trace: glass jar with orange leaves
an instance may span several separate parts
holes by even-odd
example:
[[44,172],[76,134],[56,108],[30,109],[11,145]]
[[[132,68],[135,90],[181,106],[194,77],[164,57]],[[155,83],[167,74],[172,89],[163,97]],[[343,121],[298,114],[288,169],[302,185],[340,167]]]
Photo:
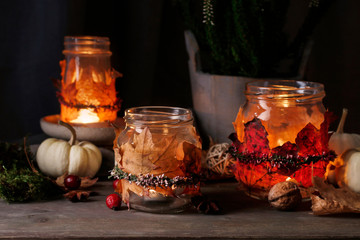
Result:
[[120,101],[116,96],[115,79],[121,75],[111,68],[110,58],[111,52],[109,49],[110,43],[109,38],[105,37],[87,36],[66,36],[64,42],[65,48],[63,52],[65,59],[60,62],[62,79],[58,97],[61,104],[61,111],[60,118],[62,121],[74,123],[91,123],[109,121],[114,121],[117,116],[117,112],[120,107]]
[[183,211],[191,202],[191,196],[199,194],[199,176],[201,165],[201,145],[200,138],[193,125],[193,119],[192,112],[188,109],[172,107],[149,107],[139,107],[127,109],[124,117],[126,124],[126,129],[118,133],[114,143],[115,161],[115,167],[111,174],[114,178],[121,180],[116,189],[122,196],[122,200],[132,208],[143,211],[161,213],[174,213]]
[[233,143],[229,150],[232,156],[237,160],[234,169],[235,176],[243,186],[245,191],[250,195],[257,198],[266,198],[268,192],[272,186],[279,182],[289,180],[297,182],[304,190],[302,195],[306,195],[306,188],[311,186],[311,175],[323,177],[328,162],[334,158],[334,153],[328,149],[328,128],[332,115],[325,111],[322,101],[325,95],[324,87],[321,83],[290,80],[268,80],[251,82],[247,84],[246,93],[247,102],[240,109],[234,124],[236,132],[232,137]]

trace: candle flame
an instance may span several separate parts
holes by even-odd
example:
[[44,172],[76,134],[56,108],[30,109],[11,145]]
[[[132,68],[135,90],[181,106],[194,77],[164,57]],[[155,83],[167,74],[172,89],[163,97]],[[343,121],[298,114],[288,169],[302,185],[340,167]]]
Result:
[[99,118],[95,112],[91,109],[81,109],[77,118],[71,121],[73,123],[90,123],[99,122],[100,119]]

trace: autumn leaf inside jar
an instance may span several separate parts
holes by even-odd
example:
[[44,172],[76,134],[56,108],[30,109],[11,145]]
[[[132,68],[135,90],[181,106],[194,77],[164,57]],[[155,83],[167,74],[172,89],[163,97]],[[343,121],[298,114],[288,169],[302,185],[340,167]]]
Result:
[[200,138],[193,124],[193,119],[191,111],[187,109],[172,107],[138,107],[125,110],[125,115],[126,129],[118,133],[114,143],[115,161],[115,167],[111,174],[115,179],[121,179],[116,190],[122,195],[122,200],[130,207],[138,210],[150,212],[166,213],[181,212],[189,205],[191,196],[198,194],[200,190],[197,176],[200,172],[201,164],[201,145]]

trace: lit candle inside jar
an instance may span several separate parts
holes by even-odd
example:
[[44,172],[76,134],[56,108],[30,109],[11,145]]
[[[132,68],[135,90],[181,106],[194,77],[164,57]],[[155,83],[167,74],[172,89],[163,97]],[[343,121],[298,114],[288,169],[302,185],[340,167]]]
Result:
[[266,196],[268,190],[278,182],[287,181],[293,181],[305,188],[311,186],[312,166],[314,170],[314,176],[323,177],[327,163],[333,159],[332,153],[328,150],[323,133],[327,133],[331,115],[325,113],[325,109],[322,103],[322,99],[325,95],[323,84],[290,80],[254,81],[247,84],[246,93],[247,102],[240,109],[234,124],[236,132],[230,152],[236,160],[234,175],[248,190],[249,195],[260,198]]
[[90,123],[99,122],[99,118],[95,112],[93,110],[89,109],[80,109],[79,114],[77,118],[69,122],[74,123]]
[[62,70],[62,79],[60,83],[60,90],[58,97],[61,104],[60,120],[73,123],[91,123],[98,122],[115,121],[117,117],[117,112],[120,107],[120,101],[116,96],[115,79],[121,75],[111,68],[110,61],[111,53],[109,49],[110,42],[108,38],[104,37],[96,37],[87,36],[83,37],[65,37],[65,49],[63,52],[66,58],[60,62]]

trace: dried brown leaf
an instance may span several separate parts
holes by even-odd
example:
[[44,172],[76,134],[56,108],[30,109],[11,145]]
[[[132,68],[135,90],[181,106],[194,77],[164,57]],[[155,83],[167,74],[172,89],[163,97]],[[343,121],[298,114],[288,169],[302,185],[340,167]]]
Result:
[[342,205],[338,202],[337,201],[324,199],[319,196],[315,195],[311,195],[312,205],[312,210],[315,215],[326,215],[344,213],[354,212],[358,212],[351,209],[346,206]]
[[86,201],[88,199],[92,192],[91,191],[77,190],[73,190],[63,195],[72,202],[82,201]]
[[90,177],[81,177],[81,181],[80,188],[88,188],[94,185],[98,180],[98,178],[91,179]]
[[[92,186],[98,181],[98,178],[91,179],[90,177],[80,177],[81,181],[80,187],[78,188],[82,188],[82,189],[91,187]],[[55,181],[57,185],[65,189],[67,189],[64,184],[64,179],[69,175],[66,173],[61,176],[58,177]]]
[[349,187],[344,186],[340,188],[335,188],[333,185],[325,183],[323,179],[319,177],[314,177],[313,183],[315,188],[318,190],[323,198],[331,200],[334,200],[338,202],[342,205],[346,206],[354,210],[360,211],[360,194],[353,191],[348,188]]
[[180,164],[179,160],[176,158],[176,154],[177,148],[179,144],[176,135],[174,135],[164,138],[158,135],[155,135],[155,139],[158,143],[157,142],[156,146],[163,146],[163,148],[162,149],[154,150],[160,152],[159,156],[155,159],[154,159],[153,163],[156,164],[157,168],[148,173],[156,175],[162,174],[165,174],[167,177],[172,178],[176,176],[183,176],[184,174],[180,168],[179,169]]
[[[150,173],[156,175],[159,174],[164,174],[169,177],[172,178],[176,176],[185,176],[191,173],[199,173],[200,169],[201,149],[201,143],[199,137],[196,132],[195,128],[192,126],[188,126],[169,133],[167,137],[165,137],[161,134],[153,134],[153,141],[155,145],[160,147],[163,146],[163,148],[159,157],[154,163],[158,168]],[[195,138],[196,145],[192,144]]]
[[125,171],[136,175],[148,173],[157,167],[151,162],[158,158],[158,152],[154,150],[154,144],[152,140],[152,136],[148,128],[146,128],[139,134],[134,133],[130,139],[129,137],[129,141],[122,145],[121,145],[119,150],[120,154],[122,167]]
[[360,194],[355,192],[351,190],[346,186],[339,188],[335,188],[333,185],[325,183],[323,179],[319,177],[314,177],[313,182],[314,188],[319,192],[320,196],[313,194],[312,197],[312,209],[315,215],[322,215],[340,213],[352,212],[356,213],[360,213]]
[[128,181],[124,179],[123,179],[121,180],[120,180],[122,187],[121,195],[122,197],[122,201],[127,204],[129,204],[130,194],[132,192],[139,196],[147,196],[149,195],[149,191],[146,189],[133,183],[131,183]]
[[195,127],[193,126],[188,126],[188,127],[181,129],[183,130],[177,133],[177,138],[190,143],[194,142],[194,140],[196,140],[196,144],[194,144],[197,148],[201,148],[202,146],[200,138],[196,131]]
[[201,170],[201,162],[196,159],[201,159],[202,152],[201,148],[199,148],[192,144],[188,142],[184,141],[178,146],[176,154],[177,158],[177,159],[182,161],[180,167],[185,174],[189,174],[194,173],[198,174]]
[[65,188],[64,183],[64,181],[65,177],[69,174],[66,173],[64,174],[63,175],[58,177],[55,181],[57,185],[63,188]]

